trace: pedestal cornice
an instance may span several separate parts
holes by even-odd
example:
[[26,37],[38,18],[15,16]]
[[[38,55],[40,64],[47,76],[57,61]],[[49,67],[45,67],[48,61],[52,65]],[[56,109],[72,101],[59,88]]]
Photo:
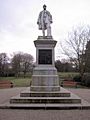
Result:
[[35,46],[40,45],[44,45],[42,44],[47,45],[51,45],[55,47],[55,46],[57,42],[55,39],[54,41],[52,37],[47,37],[46,35],[44,39],[43,36],[39,36],[37,40],[34,41]]

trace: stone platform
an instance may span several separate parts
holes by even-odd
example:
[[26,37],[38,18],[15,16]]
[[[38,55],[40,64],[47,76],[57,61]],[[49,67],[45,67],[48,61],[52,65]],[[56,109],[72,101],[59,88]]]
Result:
[[12,108],[16,109],[14,108],[19,109],[58,109],[62,110],[63,108],[63,110],[74,109],[90,109],[90,104],[84,100],[83,100],[79,97],[71,92],[61,87],[60,90],[61,91],[55,92],[40,92],[30,91],[30,88],[28,88],[24,91],[23,91],[18,95],[11,98],[9,104],[8,102],[1,105],[0,104],[0,108]]
[[33,109],[35,108],[40,109],[40,108],[47,109],[45,108],[49,109],[53,109],[51,108],[56,109],[54,108],[59,109],[75,109],[86,108],[90,107],[90,104],[88,107],[88,103],[85,101],[81,99],[81,98],[67,90],[61,87],[60,90],[61,91],[55,92],[40,92],[30,91],[30,88],[28,88],[24,91],[21,92],[20,95],[18,95],[14,97],[11,98],[10,101],[9,107],[12,108],[33,108]]
[[53,92],[45,92],[47,91],[43,92],[39,92],[31,91],[30,93],[30,88],[29,88],[25,91],[20,93],[20,95],[13,97],[10,99],[10,103],[13,104],[11,103],[15,104],[19,103],[24,104],[29,104],[27,103],[32,104],[36,104],[36,103],[40,104],[38,103],[44,104],[42,103],[47,104],[52,104],[50,103],[55,104],[79,104],[81,103],[81,99],[75,95],[69,92],[63,88],[60,89],[60,91],[56,92],[51,91]]

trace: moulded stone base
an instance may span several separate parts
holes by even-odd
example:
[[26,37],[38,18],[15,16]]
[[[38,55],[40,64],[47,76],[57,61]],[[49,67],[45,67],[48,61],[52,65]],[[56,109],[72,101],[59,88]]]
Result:
[[33,73],[33,75],[57,75],[57,71],[55,67],[51,65],[39,65],[39,66],[34,68]]
[[35,92],[37,88],[38,91],[44,90],[48,91],[49,89],[49,91],[54,90],[52,91],[56,90],[54,91],[60,90],[58,86],[59,86],[59,81],[56,68],[54,66],[46,65],[41,65],[39,66],[34,68],[33,74],[32,77],[31,90],[35,90]]
[[31,86],[30,89],[30,91],[49,91],[47,92],[52,91],[60,91],[60,86]]
[[32,86],[58,86],[59,84],[58,76],[56,75],[33,75],[32,78]]

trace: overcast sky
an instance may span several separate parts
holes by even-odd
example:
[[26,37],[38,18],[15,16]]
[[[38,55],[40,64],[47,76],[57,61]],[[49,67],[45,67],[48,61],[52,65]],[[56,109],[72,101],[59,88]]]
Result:
[[58,43],[55,50],[56,50],[56,58],[57,60],[59,55],[60,56],[58,51],[59,45],[59,41],[61,41],[66,37],[67,33],[71,31],[72,29],[72,27],[74,27],[82,25],[90,25],[90,0],[0,0],[0,53],[3,52],[7,52],[5,53],[11,54],[14,52],[20,51],[32,54],[34,57],[35,59],[35,49],[33,41],[36,40],[39,35],[42,35],[42,32],[38,30],[37,21],[38,16],[39,12],[44,8],[42,8],[43,4],[46,4],[47,6],[47,10],[52,14],[53,20],[53,24],[51,25],[52,29],[52,35],[54,39],[58,41]]

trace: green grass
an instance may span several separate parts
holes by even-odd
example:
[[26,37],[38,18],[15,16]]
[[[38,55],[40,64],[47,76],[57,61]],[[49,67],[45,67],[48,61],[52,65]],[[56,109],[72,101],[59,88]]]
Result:
[[26,87],[30,86],[31,78],[19,78],[11,80],[13,83],[15,87]]
[[[22,78],[24,77],[17,77],[19,78],[13,77],[0,77],[0,80],[10,80],[14,85],[14,87],[26,87],[30,86],[30,85],[32,78],[30,77]],[[76,75],[78,75],[78,73],[72,72],[62,72],[58,73],[60,80],[61,83],[63,79],[68,78],[72,78]]]
[[79,73],[73,72],[59,72],[58,74],[60,78],[64,79],[65,78],[71,78],[71,80],[74,76],[79,75]]
[[61,85],[64,79],[65,80],[73,80],[73,77],[77,75],[79,75],[79,73],[73,72],[60,72],[58,73],[59,79],[59,84]]
[[10,80],[14,85],[14,87],[26,87],[30,86],[31,80],[31,78],[23,78],[19,77],[21,78],[11,77],[0,77],[0,80]]

